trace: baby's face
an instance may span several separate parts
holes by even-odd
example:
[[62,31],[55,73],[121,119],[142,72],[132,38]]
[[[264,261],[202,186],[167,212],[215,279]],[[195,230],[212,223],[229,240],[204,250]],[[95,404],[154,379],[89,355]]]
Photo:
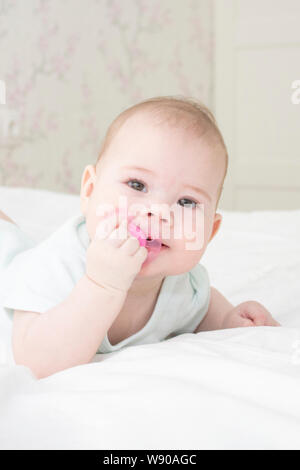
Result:
[[[159,237],[168,248],[163,248],[155,259],[144,263],[138,276],[159,274],[165,276],[178,274],[189,271],[200,261],[208,243],[218,230],[221,220],[221,215],[215,213],[218,191],[225,169],[225,160],[220,149],[216,152],[203,138],[193,136],[190,132],[164,124],[159,126],[151,124],[151,117],[139,115],[133,116],[125,122],[98,163],[96,171],[94,166],[87,166],[82,179],[81,200],[81,209],[86,218],[87,228],[90,238],[94,237],[98,223],[105,218],[105,211],[98,215],[106,204],[116,208],[125,202],[128,209],[128,214],[138,214],[134,221],[146,234],[150,233]],[[83,185],[90,175],[93,185]],[[200,189],[198,191],[190,186]]]

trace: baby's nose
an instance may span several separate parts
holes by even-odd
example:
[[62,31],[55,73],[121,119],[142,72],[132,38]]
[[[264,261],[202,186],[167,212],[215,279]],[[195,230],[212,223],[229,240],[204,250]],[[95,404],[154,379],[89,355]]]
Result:
[[139,212],[138,216],[134,219],[134,223],[140,226],[143,231],[152,238],[160,238],[165,232],[169,233],[170,229],[172,226],[172,222],[169,207],[162,207],[161,205],[156,208],[153,204],[151,207],[145,207]]
[[169,218],[165,215],[158,214],[158,216],[156,213],[152,212],[148,212],[147,214],[148,218],[152,218],[156,217],[158,221],[160,218],[161,222],[169,222]]
[[170,208],[164,204],[163,204],[156,208],[149,208],[147,215],[148,218],[156,218],[162,222],[163,223],[169,223],[170,225],[171,219]]
[[161,238],[170,237],[169,233],[172,226],[170,211],[169,210],[159,211],[154,210],[150,209],[146,214],[145,222],[148,223],[148,232],[151,236],[151,238]]

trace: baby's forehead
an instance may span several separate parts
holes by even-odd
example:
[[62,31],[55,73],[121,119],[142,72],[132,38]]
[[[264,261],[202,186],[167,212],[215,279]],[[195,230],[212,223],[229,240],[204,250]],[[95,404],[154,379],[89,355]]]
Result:
[[120,132],[122,129],[124,133],[135,133],[139,130],[143,130],[145,132],[150,131],[157,126],[157,119],[153,116],[151,116],[149,112],[143,112],[139,111],[128,117],[123,123],[120,128]]
[[[161,143],[161,137],[167,149],[170,145],[170,149],[177,150],[177,146],[180,145],[180,154],[183,146],[185,154],[181,156],[184,161],[190,146],[196,147],[199,157],[194,161],[189,161],[190,167],[193,163],[196,168],[202,160],[201,155],[208,155],[214,162],[219,161],[219,153],[224,159],[224,149],[214,137],[209,135],[209,132],[203,131],[188,126],[182,122],[163,120],[151,115],[147,113],[136,112],[126,120],[118,130],[112,140],[118,140],[117,147],[124,146],[124,138],[130,146],[133,145],[131,155],[132,159],[139,160],[141,154],[134,151],[138,148],[140,143],[148,145],[147,151],[152,149],[152,144],[154,149],[156,143]],[[165,152],[166,160],[170,161],[170,152]],[[174,161],[179,156],[174,153]],[[161,156],[163,161],[164,152]],[[175,139],[178,135],[179,140]]]
[[[174,141],[172,139],[177,136],[181,136],[188,141],[197,141],[199,145],[201,145],[203,136],[207,134],[207,129],[193,126],[186,120],[170,120],[169,116],[152,115],[148,112],[137,112],[125,120],[117,131],[114,137],[120,140],[124,138],[128,139],[131,137],[135,139],[139,137],[150,137],[158,136],[171,139],[170,144]],[[207,145],[209,139],[203,139],[203,145]]]

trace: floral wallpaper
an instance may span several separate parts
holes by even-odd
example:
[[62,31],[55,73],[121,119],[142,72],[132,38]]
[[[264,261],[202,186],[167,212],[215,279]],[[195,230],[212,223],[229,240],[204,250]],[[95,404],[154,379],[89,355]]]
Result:
[[29,187],[78,194],[84,166],[96,160],[101,142],[109,124],[121,111],[140,100],[159,95],[184,95],[196,97],[212,108],[213,15],[212,0],[0,0],[0,80],[5,86],[5,103],[0,100],[0,185]]

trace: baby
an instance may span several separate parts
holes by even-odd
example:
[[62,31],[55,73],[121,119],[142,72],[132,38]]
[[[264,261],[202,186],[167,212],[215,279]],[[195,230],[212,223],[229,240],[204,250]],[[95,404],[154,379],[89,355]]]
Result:
[[[0,277],[5,275],[5,270],[15,256],[19,253],[35,245],[33,242],[7,215],[0,210]],[[2,285],[1,281],[0,285]]]
[[[124,111],[116,118],[107,131],[96,165],[87,165],[82,175],[80,199],[81,214],[74,216],[42,243],[15,256],[6,271],[4,300],[3,305],[13,321],[12,348],[15,362],[29,367],[39,379],[65,369],[90,362],[96,353],[108,353],[132,345],[158,342],[179,334],[228,328],[279,324],[261,304],[255,301],[246,301],[235,307],[217,290],[209,285],[209,278],[205,267],[199,263],[209,243],[219,230],[222,216],[216,212],[227,170],[228,158],[225,144],[211,112],[202,104],[190,99],[167,97],[159,97],[144,101]],[[153,257],[149,256],[151,249],[141,246],[137,238],[129,233],[127,221],[134,223],[149,239],[159,239],[162,249]],[[191,243],[190,233],[176,235],[184,218],[192,223],[194,238],[203,242],[189,250],[187,242]],[[120,201],[126,201],[127,207],[120,207]]]

